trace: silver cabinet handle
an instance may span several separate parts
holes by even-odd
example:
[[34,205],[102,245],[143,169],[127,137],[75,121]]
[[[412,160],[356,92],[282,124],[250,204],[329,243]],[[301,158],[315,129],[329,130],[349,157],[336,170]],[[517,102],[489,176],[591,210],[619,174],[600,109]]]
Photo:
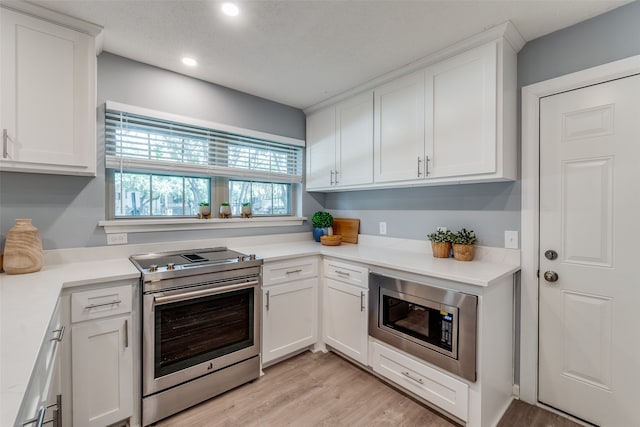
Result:
[[413,376],[408,372],[402,372],[403,375],[408,378],[420,384],[424,384],[423,380],[421,378],[417,378]]
[[113,301],[105,303],[95,304],[91,304],[87,306],[85,306],[85,310],[89,310],[100,307],[119,304],[123,301],[119,300],[113,300]]
[[128,319],[125,319],[124,328],[124,334],[125,348],[128,348],[129,346],[129,342],[128,323]]
[[288,271],[286,273],[287,275],[292,274],[299,273],[303,271],[302,269],[298,269],[294,270]]
[[335,171],[334,173],[335,175],[335,177],[334,182],[336,186],[338,183],[338,177],[339,171]]
[[335,270],[335,273],[339,275],[346,276],[350,276],[350,274],[351,273],[338,270]]
[[334,180],[333,175],[334,177],[334,172],[332,169],[330,172],[330,185],[334,185]]
[[271,291],[267,290],[266,295],[266,305],[265,307],[268,312],[269,310],[270,296],[270,292]]
[[417,177],[419,178],[421,175],[421,163],[422,161],[420,156],[418,156],[417,159]]
[[65,331],[65,326],[61,326],[60,328],[52,331],[53,333],[57,333],[57,337],[56,335],[55,337],[50,339],[50,341],[55,341],[60,342],[64,339],[63,338]]
[[8,133],[7,129],[3,129],[3,144],[2,157],[6,159],[7,157],[8,159]]
[[364,291],[361,291],[360,299],[361,305],[361,312],[363,312],[365,310],[364,299],[365,294]]
[[425,156],[425,177],[428,176],[429,176],[429,163],[430,159],[429,156]]

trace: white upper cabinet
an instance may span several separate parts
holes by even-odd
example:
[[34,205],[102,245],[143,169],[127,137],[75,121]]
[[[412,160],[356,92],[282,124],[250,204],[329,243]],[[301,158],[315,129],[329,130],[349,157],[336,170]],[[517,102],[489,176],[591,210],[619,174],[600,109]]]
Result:
[[424,72],[420,71],[393,81],[375,90],[374,135],[374,179],[375,183],[414,180],[423,177],[425,118],[425,83]]
[[313,113],[307,116],[307,190],[320,190],[356,187],[373,183],[373,95],[370,91],[336,105]]
[[[308,120],[308,190],[330,191],[343,189],[388,188],[408,186],[513,180],[517,179],[516,138],[516,114],[517,110],[516,75],[517,52],[525,42],[511,24],[507,23],[457,44],[420,61],[422,68],[412,65],[377,79],[379,85],[373,88],[373,158],[363,141],[368,140],[368,126],[345,126],[340,115],[340,105],[355,101],[360,95],[351,96],[347,100],[319,111],[312,107]],[[348,140],[362,142],[350,146],[352,155],[330,153],[332,146],[339,146],[349,134]],[[365,163],[372,163],[373,181],[365,178]],[[363,170],[363,174],[355,178],[348,176],[349,171]],[[362,87],[369,94],[374,83]],[[318,132],[322,121],[324,133]],[[336,157],[335,163],[331,163],[331,155]],[[331,135],[332,125],[337,134]],[[320,176],[323,185],[317,184]],[[321,162],[325,169],[319,171]]]
[[498,146],[496,123],[497,115],[497,46],[494,42],[460,55],[426,69],[426,98],[428,105],[426,109],[425,154],[425,179],[483,174],[494,174],[496,170],[496,154]]
[[0,67],[0,124],[3,136],[0,160],[0,170],[10,171],[95,176],[96,172],[96,61],[95,38],[91,35],[52,22],[0,7],[1,37],[0,53],[2,60]]

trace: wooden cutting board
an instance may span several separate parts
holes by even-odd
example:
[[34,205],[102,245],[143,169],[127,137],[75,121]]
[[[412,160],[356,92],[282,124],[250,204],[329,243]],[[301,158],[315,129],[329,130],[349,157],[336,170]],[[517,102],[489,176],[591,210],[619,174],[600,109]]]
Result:
[[360,219],[342,218],[334,218],[333,223],[333,233],[337,235],[342,235],[342,243],[357,243],[358,241]]

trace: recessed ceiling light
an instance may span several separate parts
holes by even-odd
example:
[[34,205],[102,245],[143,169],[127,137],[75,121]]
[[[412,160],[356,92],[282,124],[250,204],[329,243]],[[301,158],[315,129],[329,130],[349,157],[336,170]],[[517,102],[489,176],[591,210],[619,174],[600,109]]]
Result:
[[238,15],[239,13],[239,9],[237,5],[233,3],[223,3],[221,7],[224,14],[228,16],[232,16],[233,17]]
[[182,63],[188,66],[192,66],[192,67],[197,65],[197,61],[195,59],[188,57],[183,57],[182,59]]

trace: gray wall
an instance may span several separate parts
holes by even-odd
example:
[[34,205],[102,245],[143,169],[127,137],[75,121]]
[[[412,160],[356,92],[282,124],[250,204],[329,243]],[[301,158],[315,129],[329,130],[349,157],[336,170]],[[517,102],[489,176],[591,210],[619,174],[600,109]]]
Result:
[[[147,65],[104,52],[98,59],[98,82],[97,101],[99,106],[109,100],[256,130],[301,139],[305,139],[305,116],[301,110]],[[99,220],[105,219],[104,145],[102,131],[98,127],[98,173],[95,178],[0,172],[0,246],[16,218],[32,218],[35,226],[39,228],[45,249],[106,245],[106,236],[102,228],[97,226]],[[190,232],[143,233],[129,234],[129,243],[137,243],[233,236],[307,231],[311,226],[292,227],[215,230],[201,230]],[[323,197],[317,198],[304,194],[301,214],[308,216],[320,207]]]

